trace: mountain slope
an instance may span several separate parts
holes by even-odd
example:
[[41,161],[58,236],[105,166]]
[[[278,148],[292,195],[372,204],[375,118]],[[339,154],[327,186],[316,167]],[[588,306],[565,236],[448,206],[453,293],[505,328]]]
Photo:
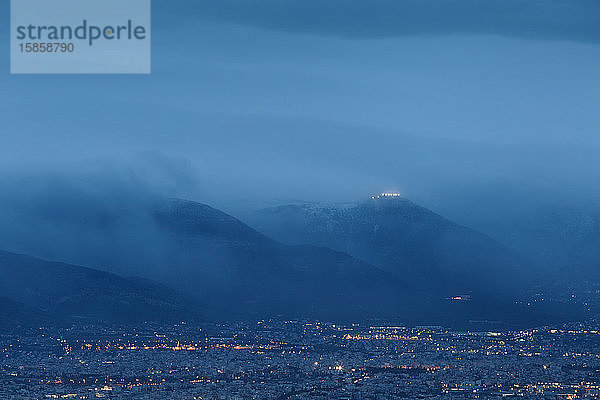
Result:
[[565,207],[548,210],[526,219],[518,224],[513,224],[511,231],[505,234],[503,238],[507,244],[533,259],[539,264],[545,266],[547,272],[555,272],[552,276],[571,281],[578,280],[586,280],[597,281],[600,277],[600,210],[593,208],[584,208]]
[[32,257],[0,251],[0,296],[49,313],[69,317],[73,316],[111,320],[173,320],[181,318],[197,316],[194,303],[170,289],[154,282],[138,279],[130,279],[88,268],[61,263],[44,261]]
[[0,332],[18,330],[24,328],[40,327],[41,326],[57,322],[56,316],[52,316],[37,309],[11,300],[0,296]]
[[[494,293],[491,282],[479,292],[472,291],[475,298],[471,301],[449,301],[443,291],[431,290],[409,276],[393,273],[371,265],[336,249],[332,250],[321,243],[296,245],[286,245],[271,239],[231,216],[204,204],[174,199],[157,208],[154,215],[160,230],[171,235],[169,241],[177,244],[170,258],[169,269],[173,285],[191,293],[198,288],[203,295],[201,300],[220,315],[237,317],[282,315],[291,317],[306,316],[324,318],[364,319],[381,317],[405,322],[462,325],[471,320],[493,320],[521,324],[544,320],[546,316],[514,304],[514,298],[506,295],[504,288]],[[410,203],[410,207],[426,214],[429,220],[421,221],[425,232],[432,224],[445,233],[471,231],[453,224],[434,214]],[[504,248],[486,237],[473,232],[469,244],[476,243],[480,254],[492,250],[491,256],[501,253],[510,258]],[[450,285],[456,270],[449,270],[446,280],[437,281],[445,289],[458,290]],[[451,237],[443,243],[452,252],[456,238]],[[385,215],[398,212],[391,209],[377,210]],[[459,276],[458,282],[464,284],[468,277]],[[329,231],[328,238],[333,239],[337,231]],[[455,257],[461,263],[469,255],[463,254],[463,258]],[[474,289],[470,283],[460,288]],[[511,273],[507,264],[503,273]],[[388,248],[391,255],[395,250],[393,246]],[[429,234],[423,240],[432,240]],[[478,240],[489,246],[484,248]],[[373,218],[366,213],[363,218]],[[474,248],[470,256],[478,252]]]
[[449,296],[454,294],[491,293],[501,294],[516,289],[528,272],[518,257],[503,246],[482,234],[451,222],[438,215],[403,198],[385,198],[379,197],[367,202],[346,206],[322,206],[311,204],[282,206],[258,211],[248,218],[249,223],[266,234],[286,243],[293,244],[303,243],[330,247],[366,261],[415,284],[420,287],[440,291]]
[[201,288],[202,300],[210,304],[222,313],[237,315],[272,315],[337,317],[389,315],[401,312],[401,301],[405,287],[400,280],[366,263],[339,252],[316,246],[286,246],[270,239],[231,216],[204,204],[181,200],[171,200],[156,211],[155,218],[162,230],[171,236],[171,241],[176,246],[170,265],[172,284],[191,293],[197,288]]
[[[91,202],[66,196],[52,202],[52,209],[24,213],[35,225],[19,224],[20,227],[36,226],[31,230],[21,230],[17,239],[24,239],[19,251],[111,271],[123,275],[134,275],[160,282],[195,298],[203,307],[203,315],[212,318],[264,318],[279,315],[292,318],[360,319],[380,317],[404,322],[433,323],[450,323],[472,319],[523,320],[524,315],[514,308],[513,298],[502,298],[490,288],[503,281],[495,278],[476,302],[474,291],[464,292],[477,286],[468,281],[477,278],[470,256],[476,253],[495,254],[496,244],[490,246],[491,250],[475,243],[478,251],[461,251],[462,257],[454,256],[454,264],[440,263],[435,257],[452,253],[455,247],[452,232],[465,230],[431,213],[414,206],[407,207],[405,215],[382,206],[374,211],[367,209],[347,217],[358,224],[349,231],[357,238],[353,247],[339,246],[338,240],[347,238],[343,229],[330,227],[325,231],[310,231],[312,242],[300,240],[295,244],[283,244],[266,236],[231,216],[209,206],[191,201],[148,198],[117,199],[113,202]],[[409,232],[422,231],[414,243],[404,244],[381,233],[394,230],[384,223],[395,218],[406,222]],[[473,294],[474,301],[453,302],[446,298],[458,294]],[[359,252],[366,244],[379,251],[371,260]],[[381,235],[366,239],[362,232],[372,232],[376,228]],[[41,302],[40,308],[53,309],[56,298],[49,304]],[[450,235],[450,239],[440,240],[437,231]],[[445,252],[429,252],[430,243]],[[471,242],[490,240],[476,234]],[[469,274],[456,273],[467,264]],[[419,261],[408,268],[407,259]],[[127,280],[127,284],[145,284],[134,280]],[[379,218],[377,225],[371,224],[372,218]],[[421,268],[427,275],[416,274]],[[98,290],[95,283],[88,290]],[[54,294],[46,293],[34,299]],[[326,220],[333,224],[336,218]]]

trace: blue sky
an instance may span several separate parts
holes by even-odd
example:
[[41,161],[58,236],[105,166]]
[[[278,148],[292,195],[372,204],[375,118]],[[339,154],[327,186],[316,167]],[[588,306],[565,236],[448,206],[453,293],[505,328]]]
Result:
[[[0,113],[2,120],[0,162],[4,181],[51,174],[57,176],[100,174],[116,170],[115,176],[133,176],[170,195],[185,196],[235,210],[241,199],[251,205],[290,200],[340,201],[361,199],[379,190],[398,190],[432,208],[457,215],[468,201],[482,205],[491,198],[501,200],[520,198],[525,202],[597,201],[598,195],[600,128],[600,8],[595,1],[308,1],[153,1],[153,72],[151,76],[51,75],[21,76],[8,74],[8,28],[3,26]],[[9,8],[3,2],[5,20]]]

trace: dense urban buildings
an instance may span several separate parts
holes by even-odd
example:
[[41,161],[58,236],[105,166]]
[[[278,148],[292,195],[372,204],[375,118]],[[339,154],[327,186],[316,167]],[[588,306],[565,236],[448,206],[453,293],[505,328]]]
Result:
[[18,334],[5,334],[1,337],[0,362],[0,399],[247,399],[399,399],[494,398],[517,397],[533,399],[600,398],[600,332],[596,327],[580,325],[509,331],[457,331],[436,327],[406,327],[387,324],[337,324],[312,321],[269,320],[249,323],[205,324],[180,323],[171,326],[147,324],[123,327],[79,324],[66,328],[41,328]]

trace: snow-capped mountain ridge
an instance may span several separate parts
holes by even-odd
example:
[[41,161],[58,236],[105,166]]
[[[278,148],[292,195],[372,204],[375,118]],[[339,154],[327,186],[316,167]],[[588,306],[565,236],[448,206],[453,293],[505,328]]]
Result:
[[249,217],[250,224],[271,237],[288,244],[308,244],[326,246],[349,254],[411,281],[438,289],[472,291],[487,290],[494,286],[498,291],[509,289],[519,281],[507,278],[516,274],[526,275],[527,271],[518,256],[499,243],[480,233],[452,222],[441,216],[402,197],[375,197],[348,207],[315,204],[289,205],[260,210]]

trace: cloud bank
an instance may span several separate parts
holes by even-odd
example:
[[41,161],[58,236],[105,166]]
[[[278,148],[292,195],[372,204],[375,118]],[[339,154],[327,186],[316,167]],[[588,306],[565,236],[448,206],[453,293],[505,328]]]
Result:
[[268,0],[246,1],[233,0],[201,1],[179,0],[162,6],[161,13],[167,14],[185,11],[185,15],[216,22],[226,22],[292,33],[332,36],[359,39],[423,35],[474,34],[490,34],[528,39],[563,40],[600,43],[600,3],[592,0],[549,0],[545,1],[533,0],[375,0],[371,1],[357,0]]

